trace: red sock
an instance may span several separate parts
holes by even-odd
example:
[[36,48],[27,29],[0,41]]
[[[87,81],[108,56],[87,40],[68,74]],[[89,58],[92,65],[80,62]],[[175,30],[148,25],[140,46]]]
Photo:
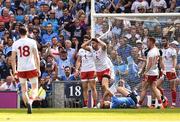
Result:
[[158,89],[159,89],[161,94],[163,95],[161,96],[164,96],[164,92],[163,89],[158,87]]
[[172,90],[171,92],[172,96],[172,102],[175,103],[176,103],[176,91]]
[[84,106],[87,106],[88,101],[86,100],[84,100]]
[[141,105],[143,104],[143,101],[141,99],[138,104]]
[[93,100],[93,106],[96,106],[96,100]]
[[160,100],[162,99],[158,100],[158,104],[162,104],[162,100]]

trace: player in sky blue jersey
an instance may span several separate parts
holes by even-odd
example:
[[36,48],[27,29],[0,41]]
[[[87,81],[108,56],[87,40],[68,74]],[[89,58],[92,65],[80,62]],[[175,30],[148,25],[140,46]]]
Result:
[[[136,96],[138,96],[133,92],[128,91],[126,88],[120,86],[119,88],[118,86],[118,82],[115,82],[104,95],[103,98],[106,98],[110,96],[111,98],[111,100],[109,101],[102,101],[97,105],[99,109],[100,108],[109,109],[109,108],[113,109],[118,108],[136,108],[137,100]],[[117,97],[116,98],[115,93],[117,93],[117,92],[121,94],[123,96],[121,97]]]

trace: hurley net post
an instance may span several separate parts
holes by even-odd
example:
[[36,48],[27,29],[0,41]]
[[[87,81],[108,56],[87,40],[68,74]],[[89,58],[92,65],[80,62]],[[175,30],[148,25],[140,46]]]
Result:
[[[136,41],[139,40],[143,43],[143,47],[147,45],[147,37],[150,36],[154,37],[156,40],[156,45],[160,48],[162,48],[162,42],[161,44],[162,37],[166,37],[171,41],[169,42],[176,41],[180,42],[180,13],[152,13],[134,14],[136,13],[130,14],[96,14],[93,9],[94,9],[94,5],[92,5],[91,19],[92,33],[92,37],[95,37],[106,38],[102,40],[105,40],[110,45],[110,49],[108,49],[108,54],[110,55],[113,50],[116,52],[120,44],[119,43],[119,38],[124,36],[128,38],[128,42],[127,43],[133,47],[137,47]],[[124,77],[124,78],[128,87],[132,89],[136,88],[139,92],[141,87],[140,82],[141,84],[141,80],[135,81],[138,79],[132,79],[127,76],[128,77]],[[166,78],[163,83],[163,87],[166,95],[169,99],[170,102],[171,100],[171,95],[169,81],[168,82]],[[177,86],[177,102],[180,98],[180,86]],[[180,76],[180,70],[177,69],[177,74],[179,78]]]

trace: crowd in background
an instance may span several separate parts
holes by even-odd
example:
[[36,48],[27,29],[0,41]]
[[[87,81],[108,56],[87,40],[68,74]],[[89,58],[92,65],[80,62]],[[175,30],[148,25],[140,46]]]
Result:
[[95,9],[96,13],[157,13],[174,12],[179,12],[180,10],[180,0],[95,0]]
[[[27,27],[29,37],[36,40],[38,47],[40,57],[41,65],[41,76],[39,79],[39,87],[44,89],[38,89],[40,93],[40,99],[44,99],[48,96],[52,94],[52,81],[59,80],[75,80],[79,78],[73,76],[73,71],[75,63],[75,56],[83,41],[84,35],[90,35],[90,0],[85,1],[73,0],[0,0],[0,82],[0,90],[19,90],[20,92],[21,87],[19,83],[12,77],[11,58],[12,44],[21,37],[20,36],[18,31],[20,25],[23,24]],[[27,86],[31,89],[31,83]]]

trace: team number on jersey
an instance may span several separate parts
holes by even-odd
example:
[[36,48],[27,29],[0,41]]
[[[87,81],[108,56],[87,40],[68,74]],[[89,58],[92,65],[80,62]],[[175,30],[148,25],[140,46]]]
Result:
[[26,46],[21,47],[23,46],[21,46],[18,48],[20,52],[20,57],[24,56],[25,57],[26,57],[30,55],[30,47],[26,45]]

